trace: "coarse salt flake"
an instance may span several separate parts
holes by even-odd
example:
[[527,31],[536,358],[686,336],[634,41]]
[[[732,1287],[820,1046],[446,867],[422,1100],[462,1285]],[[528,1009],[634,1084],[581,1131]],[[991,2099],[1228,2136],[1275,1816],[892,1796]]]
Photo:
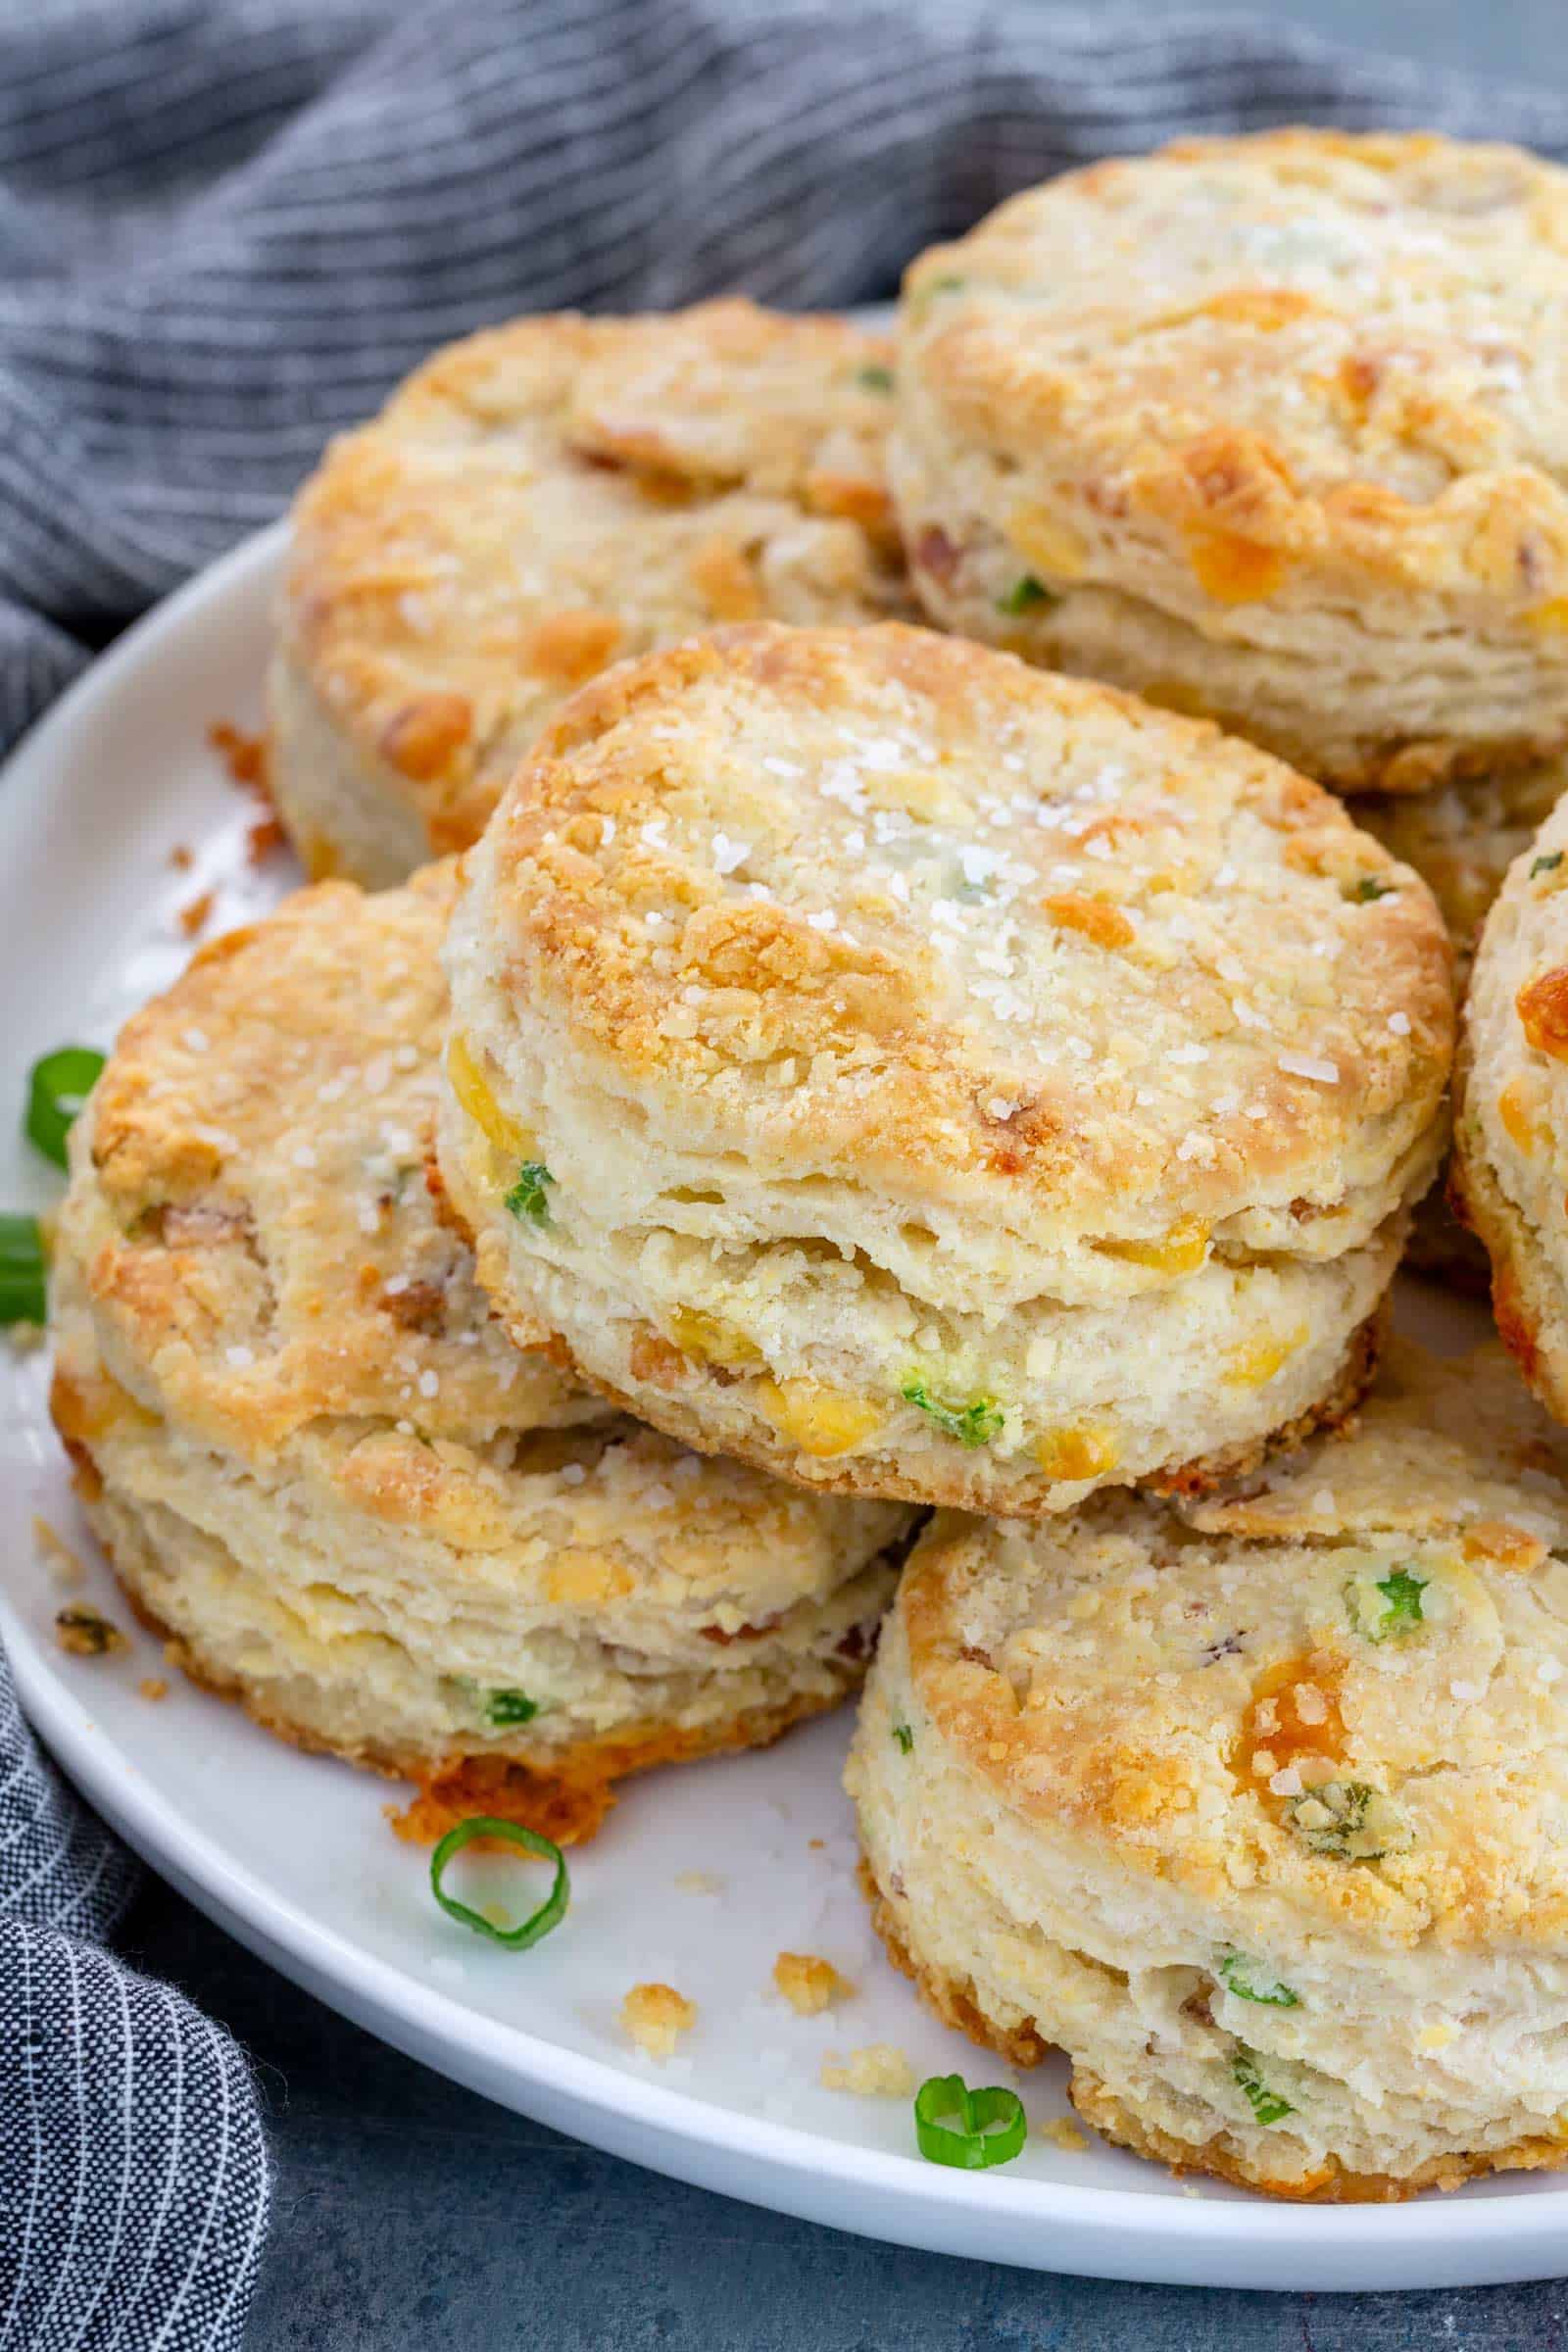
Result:
[[1277,1055],[1277,1065],[1282,1071],[1324,1085],[1338,1084],[1340,1074],[1337,1063],[1325,1057],[1284,1050]]

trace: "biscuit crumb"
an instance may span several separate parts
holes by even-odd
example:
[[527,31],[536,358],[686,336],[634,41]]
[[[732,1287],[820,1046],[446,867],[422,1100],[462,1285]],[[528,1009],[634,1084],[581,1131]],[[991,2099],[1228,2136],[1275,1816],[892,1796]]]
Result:
[[700,1870],[689,1870],[677,1873],[674,1883],[679,1891],[695,1894],[715,1895],[725,1890],[726,1881],[720,1874]]
[[137,1686],[139,1694],[147,1701],[154,1703],[163,1701],[168,1695],[170,1686],[164,1678],[155,1676],[143,1677]]
[[852,1997],[856,1988],[825,1960],[816,1955],[779,1952],[773,1971],[774,1984],[799,2014],[808,2016],[818,2014],[837,2000]]
[[55,1617],[56,1639],[59,1646],[69,1653],[81,1656],[103,1655],[125,1647],[125,1637],[115,1625],[94,1609],[74,1604],[60,1610]]
[[197,896],[179,909],[177,919],[180,930],[186,938],[194,938],[204,927],[210,917],[217,894],[210,888]]
[[56,1578],[63,1584],[72,1585],[81,1582],[85,1573],[82,1561],[46,1519],[35,1514],[30,1524],[36,1555],[48,1564]]
[[692,2028],[697,2016],[696,2006],[668,1984],[653,1982],[636,1984],[627,1992],[618,2014],[621,2026],[637,2045],[650,2056],[662,2061],[673,2054],[678,2036]]
[[248,735],[228,722],[219,721],[208,726],[208,741],[211,748],[222,761],[232,782],[240,788],[251,792],[270,806],[270,797],[267,774],[267,745],[265,734]]
[[250,826],[247,831],[247,858],[252,866],[260,866],[274,850],[283,846],[286,836],[278,818],[269,816]]
[[195,854],[192,848],[185,844],[176,844],[170,852],[169,862],[172,869],[179,872],[189,871],[195,862]]
[[851,2051],[847,2062],[841,2062],[833,2051],[823,2055],[819,2080],[824,2088],[866,2096],[912,2096],[918,2078],[906,2052],[896,2044],[876,2043]]
[[1082,2153],[1088,2149],[1089,2143],[1083,2132],[1069,2116],[1057,2116],[1045,2119],[1038,2126],[1039,2135],[1065,2152]]

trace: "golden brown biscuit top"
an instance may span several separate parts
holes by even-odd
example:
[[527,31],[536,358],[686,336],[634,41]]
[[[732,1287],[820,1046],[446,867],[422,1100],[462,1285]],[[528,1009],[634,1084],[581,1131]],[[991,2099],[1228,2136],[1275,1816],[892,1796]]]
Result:
[[853,620],[904,608],[905,590],[882,467],[893,377],[889,345],[838,319],[775,316],[737,299],[667,316],[595,319],[566,316],[521,320],[448,348],[415,374],[373,422],[336,442],[297,502],[281,632],[340,723],[401,775],[439,849],[463,848],[475,837],[516,758],[570,690],[614,661],[716,622],[760,615]]
[[1032,670],[1010,657],[915,629],[792,631],[759,625],[670,651],[584,690],[524,767],[471,867],[489,961],[529,1020],[564,1021],[571,1050],[604,1056],[691,1150],[742,1152],[764,1174],[811,1173],[1029,1218],[1029,1233],[1167,1240],[1173,1217],[1207,1226],[1261,1201],[1291,1212],[1293,1247],[1306,1247],[1314,1214],[1388,1174],[1432,1122],[1452,1045],[1447,943],[1425,886],[1350,824],[1340,803],[1258,751],[1107,690]]
[[517,1351],[489,1314],[465,1246],[439,1219],[424,1181],[445,994],[436,949],[453,887],[450,870],[429,869],[406,889],[369,899],[340,883],[300,892],[267,922],[215,940],[172,988],[127,1023],[80,1123],[68,1221],[94,1306],[167,1414],[242,1450],[267,1449],[311,1423],[331,1416],[405,1422],[432,1446],[585,1419],[597,1411],[541,1354]]
[[1186,1505],[1097,1498],[1067,1523],[985,1526],[946,1515],[911,1559],[898,1607],[907,1627],[913,1693],[940,1733],[1011,1807],[1093,1839],[1121,1866],[1217,1902],[1273,1900],[1298,1927],[1315,1915],[1399,1945],[1433,1933],[1457,1942],[1560,1944],[1568,1926],[1568,1452],[1496,1348],[1446,1363],[1399,1348],[1349,1437],[1316,1444],[1231,1497]]
[[1146,158],[1098,164],[1012,199],[961,242],[921,255],[906,280],[906,324],[916,371],[956,434],[1037,473],[1047,452],[1046,507],[1008,535],[1064,547],[1074,506],[1088,524],[1152,525],[1185,541],[1195,588],[1216,604],[1249,602],[1376,574],[1414,590],[1470,595],[1477,611],[1555,630],[1568,623],[1568,414],[1560,380],[1557,324],[1568,297],[1568,173],[1519,150],[1420,136],[1288,130],[1255,137],[1186,141]]

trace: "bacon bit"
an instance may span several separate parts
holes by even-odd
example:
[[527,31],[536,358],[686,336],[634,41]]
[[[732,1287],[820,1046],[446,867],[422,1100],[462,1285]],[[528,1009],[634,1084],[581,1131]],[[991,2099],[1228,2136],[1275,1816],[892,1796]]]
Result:
[[282,825],[276,817],[266,817],[247,829],[247,857],[252,866],[260,866],[272,852],[284,846],[286,838]]
[[226,766],[231,782],[261,800],[270,808],[273,806],[268,776],[266,734],[247,735],[229,723],[220,721],[210,725],[208,732],[208,743]]
[[1568,1060],[1568,967],[1556,965],[1525,984],[1516,995],[1516,1008],[1529,1046],[1554,1058]]
[[424,1336],[433,1336],[441,1330],[444,1321],[445,1294],[439,1285],[429,1282],[409,1282],[402,1290],[394,1292],[382,1291],[378,1302],[381,1309],[402,1327]]
[[178,912],[179,927],[186,938],[194,938],[204,927],[212,911],[216,893],[210,888],[185,905]]
[[1045,910],[1058,926],[1077,932],[1104,949],[1122,949],[1134,943],[1137,935],[1133,925],[1117,908],[1107,903],[1077,892],[1065,892],[1047,896],[1043,903]]
[[911,556],[915,564],[946,585],[952,585],[962,559],[962,552],[940,526],[933,524],[922,530],[914,545]]

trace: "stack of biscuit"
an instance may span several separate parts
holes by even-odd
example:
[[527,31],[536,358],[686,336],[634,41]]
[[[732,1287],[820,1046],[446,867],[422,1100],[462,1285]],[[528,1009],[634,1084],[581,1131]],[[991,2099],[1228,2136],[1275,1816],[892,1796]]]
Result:
[[1079,2108],[1111,2139],[1288,2197],[1386,2197],[1568,2154],[1568,1453],[1498,1350],[1449,1368],[1384,1342],[1391,1283],[1446,1149],[1456,954],[1471,990],[1457,1183],[1498,1269],[1500,1320],[1549,1412],[1568,1419],[1568,901],[1553,810],[1568,729],[1568,531],[1546,326],[1568,285],[1568,177],[1512,150],[1297,132],[1193,144],[1056,180],[911,267],[894,340],[726,302],[662,320],[529,320],[440,354],[301,493],[270,695],[272,791],[318,887],[213,950],[127,1030],[75,1133],[56,1289],[56,1415],[120,1577],[192,1671],[287,1735],[416,1780],[415,1834],[500,1810],[563,1838],[591,1834],[625,1772],[770,1738],[868,1679],[848,1771],[880,1933],[946,2020],[1023,2064],[1064,2048]]

